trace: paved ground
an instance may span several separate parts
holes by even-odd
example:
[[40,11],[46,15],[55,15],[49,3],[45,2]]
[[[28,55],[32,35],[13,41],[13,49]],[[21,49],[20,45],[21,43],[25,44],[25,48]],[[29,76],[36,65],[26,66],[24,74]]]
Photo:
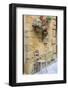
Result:
[[57,73],[57,61],[51,64],[52,65],[47,66],[47,69],[46,67],[41,70],[40,72],[36,73],[37,74],[53,74]]

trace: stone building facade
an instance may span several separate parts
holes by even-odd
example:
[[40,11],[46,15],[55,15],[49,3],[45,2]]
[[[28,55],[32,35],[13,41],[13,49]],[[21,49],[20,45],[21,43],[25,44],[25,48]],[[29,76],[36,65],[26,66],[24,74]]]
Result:
[[[24,22],[23,26],[24,25],[23,31],[24,35],[24,65],[23,63],[24,67],[24,74],[36,74],[34,73],[41,71],[39,70],[45,67],[56,60],[57,60],[57,17],[55,16],[51,16],[52,19],[51,20],[48,26],[48,31],[47,29],[48,33],[46,37],[45,35],[43,41],[42,38],[43,36],[41,32],[35,33],[36,32],[32,29],[34,29],[32,25],[33,21],[37,18],[39,18],[39,16],[23,15],[25,16],[22,16],[24,19],[23,23]],[[44,17],[46,17],[45,15]]]

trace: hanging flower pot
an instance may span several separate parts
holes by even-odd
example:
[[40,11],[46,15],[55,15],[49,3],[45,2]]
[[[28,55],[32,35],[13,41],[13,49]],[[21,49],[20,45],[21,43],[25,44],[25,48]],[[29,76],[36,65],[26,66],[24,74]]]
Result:
[[33,22],[32,27],[33,25],[33,30],[37,33],[41,33],[42,37],[41,39],[43,40],[45,36],[46,37],[48,34],[48,26],[51,20],[51,17],[49,16],[48,15],[45,19],[44,16],[40,16],[40,17],[35,19]]

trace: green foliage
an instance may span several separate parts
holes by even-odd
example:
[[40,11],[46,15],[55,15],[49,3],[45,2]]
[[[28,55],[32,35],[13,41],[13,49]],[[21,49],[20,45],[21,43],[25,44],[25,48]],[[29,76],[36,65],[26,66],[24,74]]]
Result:
[[51,16],[47,16],[47,22],[50,22],[52,18]]

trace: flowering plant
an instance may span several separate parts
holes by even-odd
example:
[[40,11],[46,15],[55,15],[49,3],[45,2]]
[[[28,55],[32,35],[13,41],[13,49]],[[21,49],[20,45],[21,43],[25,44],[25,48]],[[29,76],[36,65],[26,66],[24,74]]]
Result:
[[42,33],[43,39],[46,35],[47,37],[48,32],[49,22],[50,24],[51,18],[50,16],[44,17],[45,16],[41,16],[38,18],[34,19],[33,23],[32,24],[33,27],[35,32],[40,33],[38,32]]

